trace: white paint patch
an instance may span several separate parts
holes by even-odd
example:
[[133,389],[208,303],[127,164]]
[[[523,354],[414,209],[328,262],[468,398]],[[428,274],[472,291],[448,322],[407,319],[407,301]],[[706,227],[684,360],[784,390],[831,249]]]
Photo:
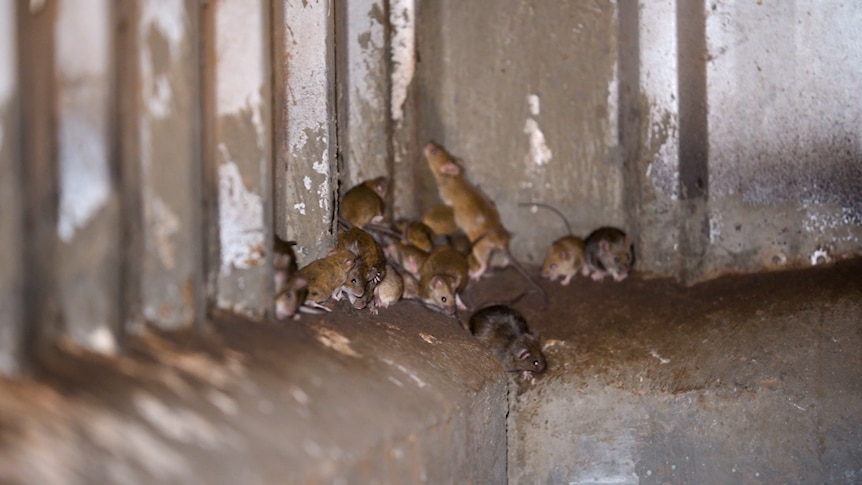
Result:
[[424,388],[427,384],[420,378],[411,370],[407,368],[400,364],[398,364],[391,360],[387,359],[382,359],[385,363],[397,369],[401,372],[408,376],[419,388]]
[[304,186],[306,190],[310,191],[312,186],[312,181],[310,177],[308,176],[304,176],[303,179],[303,186]]
[[722,233],[722,227],[723,227],[721,214],[717,213],[710,213],[709,218],[709,237],[710,243],[714,243],[718,241]]
[[165,202],[156,194],[150,189],[146,187],[144,210],[145,219],[149,225],[153,226],[155,236],[157,252],[165,268],[171,270],[176,267],[176,249],[173,240],[173,236],[180,230],[180,223],[179,219]]
[[528,94],[527,98],[530,114],[533,116],[538,116],[540,113],[540,99],[538,95],[534,94]]
[[661,364],[667,364],[671,362],[671,360],[666,358],[664,358],[655,350],[650,350],[650,355],[660,361]]
[[819,264],[825,264],[830,262],[831,258],[827,250],[822,248],[818,248],[811,254],[810,259],[810,263],[813,267]]
[[109,87],[108,63],[109,27],[109,3],[105,0],[67,0],[59,3],[56,28],[55,45],[58,61],[58,86],[59,90],[58,125],[59,193],[58,235],[65,242],[70,242],[76,230],[82,228],[108,201],[111,190],[111,179],[109,171],[107,133],[108,117],[107,94]]
[[400,123],[403,118],[403,106],[406,100],[409,87],[415,74],[415,0],[391,0],[390,5],[390,22],[393,34],[391,40],[392,76],[392,98],[391,107],[393,120]]
[[356,353],[350,346],[350,340],[341,334],[333,330],[320,326],[318,326],[313,329],[317,332],[316,338],[321,344],[338,352],[344,355],[352,357],[360,357],[360,354]]
[[103,325],[95,329],[87,336],[86,343],[89,348],[97,352],[105,354],[115,354],[117,348],[116,341],[113,332],[105,326]]
[[[139,61],[142,95],[148,113],[159,120],[170,116],[173,101],[172,88],[167,73],[154,73],[153,56],[148,38],[152,30],[157,31],[168,43],[171,62],[176,62],[180,56],[181,43],[185,35],[185,26],[188,21],[185,14],[183,0],[143,0],[140,9],[140,24],[138,40],[141,47]],[[149,160],[144,160],[145,166]]]
[[138,412],[155,428],[165,436],[176,441],[188,444],[194,444],[207,449],[213,449],[220,448],[222,444],[226,442],[226,436],[199,415],[187,409],[168,406],[153,396],[143,392],[137,392],[133,397],[133,401]]
[[552,159],[553,155],[551,150],[547,145],[544,135],[540,129],[537,122],[531,118],[527,118],[523,132],[529,136],[530,149],[525,162],[530,166],[539,167],[546,165]]
[[294,204],[293,208],[302,215],[306,215],[306,204],[303,202],[298,203]]
[[422,332],[419,335],[425,342],[432,345],[436,345],[440,343],[440,342],[437,338],[432,335]]
[[[619,110],[618,106],[619,92],[618,63],[614,62],[612,66],[612,76],[608,88],[607,102],[608,106],[608,118],[609,128],[607,131],[607,136],[605,142],[607,146],[616,146],[619,142],[619,127],[618,123],[619,117]],[[612,43],[613,47],[616,52],[619,43]],[[613,9],[615,18],[618,14],[618,8]],[[618,59],[618,53],[614,52],[613,57]],[[616,17],[614,23],[616,25]]]
[[226,415],[231,416],[237,415],[239,409],[236,401],[226,394],[216,389],[211,389],[207,391],[206,396],[208,401]]
[[222,143],[218,145],[224,161],[218,166],[219,188],[219,216],[221,259],[221,272],[229,275],[233,268],[246,269],[260,265],[263,261],[264,234],[263,201],[260,195],[246,188],[239,167],[232,161],[227,147]]

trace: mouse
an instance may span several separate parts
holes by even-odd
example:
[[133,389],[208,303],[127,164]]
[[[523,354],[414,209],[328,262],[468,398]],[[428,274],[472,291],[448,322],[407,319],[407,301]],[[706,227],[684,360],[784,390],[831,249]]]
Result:
[[610,276],[617,282],[623,281],[630,273],[634,260],[633,246],[631,237],[618,228],[605,226],[595,230],[586,237],[584,246],[585,258],[585,264],[582,271],[583,276],[589,276],[595,281],[601,281],[606,276]]
[[275,315],[277,319],[299,318],[298,310],[305,297],[307,282],[298,273],[296,258],[292,248],[296,243],[292,241],[284,241],[278,235],[274,235],[273,254],[272,260],[273,265],[274,290],[276,295],[275,302]]
[[387,257],[394,263],[408,273],[418,278],[420,269],[429,256],[429,252],[423,250],[409,244],[398,242],[389,245],[384,250]]
[[541,293],[545,304],[547,303],[547,295],[541,286],[510,253],[509,246],[511,236],[502,223],[498,209],[492,200],[477,187],[470,182],[466,176],[464,163],[450,154],[442,147],[433,142],[428,142],[424,148],[424,154],[437,183],[440,198],[444,204],[453,208],[454,219],[457,226],[466,233],[472,245],[472,250],[468,258],[469,275],[472,280],[477,280],[487,271],[492,254],[498,251],[504,254],[503,266],[511,264]]
[[404,292],[404,281],[400,273],[392,265],[387,265],[385,276],[377,286],[373,289],[373,304],[370,311],[374,314],[377,314],[379,308],[387,308],[401,299]]
[[349,250],[359,258],[363,260],[367,266],[367,272],[365,276],[365,281],[372,281],[376,284],[381,280],[384,275],[386,267],[386,261],[384,251],[380,244],[367,232],[355,226],[339,233],[337,237],[337,248]]
[[395,227],[402,233],[401,242],[409,244],[426,252],[430,252],[434,246],[435,234],[432,229],[421,221],[415,221],[404,219],[396,221]]
[[469,320],[469,331],[480,343],[490,351],[507,372],[521,372],[524,379],[530,379],[533,375],[543,373],[547,367],[546,360],[541,348],[540,339],[537,333],[530,331],[526,320],[521,313],[507,305],[497,304],[482,308],[474,313]]
[[361,228],[371,223],[378,223],[383,222],[385,206],[385,198],[388,191],[388,178],[383,176],[367,180],[349,189],[342,197],[340,209],[341,216],[353,226]]
[[547,250],[540,275],[553,282],[562,277],[561,285],[565,286],[569,285],[571,279],[581,271],[585,263],[584,240],[574,234],[568,221],[562,213],[552,206],[542,203],[520,203],[521,206],[542,207],[550,210],[558,215],[563,221],[567,229],[568,233],[554,241]]
[[467,309],[460,297],[460,293],[466,286],[468,279],[468,264],[463,254],[448,246],[434,249],[420,269],[419,286],[419,297],[426,306],[452,316],[456,315],[456,309]]
[[328,256],[315,260],[299,270],[298,275],[307,281],[307,292],[304,305],[329,311],[330,309],[322,304],[331,297],[340,298],[341,291],[350,270],[355,264],[356,258],[355,254],[346,249],[334,248]]

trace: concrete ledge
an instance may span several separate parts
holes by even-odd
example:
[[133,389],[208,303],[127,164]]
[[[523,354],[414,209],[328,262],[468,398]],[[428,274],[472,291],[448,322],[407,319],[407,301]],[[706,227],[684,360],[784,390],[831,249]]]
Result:
[[40,376],[29,381],[0,382],[0,482],[56,484],[99,483],[464,483],[503,483],[506,479],[506,376],[490,356],[480,350],[455,321],[408,301],[372,316],[367,312],[338,311],[326,316],[303,316],[302,321],[253,323],[227,317],[217,319],[209,336],[149,334],[127,343],[127,357],[109,358],[83,353],[69,347],[45,363]]

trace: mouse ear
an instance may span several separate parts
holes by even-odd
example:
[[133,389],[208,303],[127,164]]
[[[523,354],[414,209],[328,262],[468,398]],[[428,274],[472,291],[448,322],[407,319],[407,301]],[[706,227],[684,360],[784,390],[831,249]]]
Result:
[[521,348],[518,353],[518,359],[520,360],[524,360],[528,359],[531,355],[530,351],[526,348]]
[[571,256],[569,250],[565,249],[563,249],[562,251],[561,249],[560,255],[565,259],[569,259]]
[[608,240],[606,239],[601,239],[599,242],[599,246],[602,252],[609,252],[610,250],[610,244]]
[[380,177],[375,180],[373,189],[381,198],[385,198],[385,196],[388,190],[388,179],[385,177]]
[[430,280],[430,286],[434,289],[438,289],[444,286],[445,286],[445,282],[441,276],[437,275]]

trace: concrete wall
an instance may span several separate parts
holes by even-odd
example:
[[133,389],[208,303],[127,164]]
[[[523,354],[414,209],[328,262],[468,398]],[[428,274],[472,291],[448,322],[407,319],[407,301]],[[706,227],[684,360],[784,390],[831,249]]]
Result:
[[[635,236],[640,270],[693,282],[728,272],[766,270],[810,265],[860,254],[862,183],[859,120],[862,108],[848,101],[859,84],[859,50],[854,48],[860,10],[852,4],[828,5],[807,1],[765,5],[745,2],[594,2],[590,4],[499,2],[491,10],[466,2],[419,2],[416,37],[418,57],[416,107],[418,142],[434,138],[466,161],[471,178],[496,200],[508,228],[514,233],[513,252],[527,261],[539,262],[548,243],[565,232],[556,215],[541,213],[527,217],[517,201],[532,200],[551,203],[567,214],[576,233],[584,235],[600,224],[617,224]],[[433,182],[418,152],[409,154],[415,162],[419,209],[437,202]]]
[[[538,264],[551,241],[565,234],[565,225],[550,211],[532,214],[516,205],[523,200],[550,203],[566,214],[575,232],[583,235],[602,224],[624,225],[625,214],[623,204],[624,181],[622,158],[618,145],[617,8],[615,2],[525,2],[508,1],[496,2],[493,9],[473,2],[420,2],[417,13],[417,85],[418,137],[421,143],[433,139],[466,162],[470,179],[481,186],[497,203],[506,226],[514,235],[512,246],[515,255],[531,263]],[[426,164],[418,152],[411,154],[417,179],[418,205],[422,211],[437,203],[436,190]]]

